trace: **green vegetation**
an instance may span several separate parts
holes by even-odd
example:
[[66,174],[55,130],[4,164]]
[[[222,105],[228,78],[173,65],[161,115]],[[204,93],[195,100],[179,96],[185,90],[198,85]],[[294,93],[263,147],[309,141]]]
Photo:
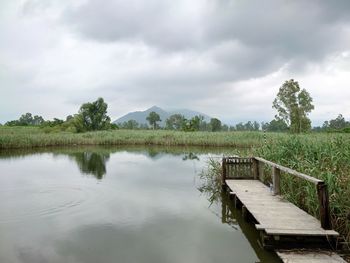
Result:
[[147,117],[146,119],[149,123],[153,129],[156,129],[158,126],[157,122],[160,122],[161,120],[159,114],[155,113],[157,112],[152,111]]
[[[285,166],[323,180],[326,182],[329,192],[332,223],[333,227],[343,235],[348,242],[350,241],[350,136],[347,134],[339,134],[315,133],[307,135],[287,135],[276,137],[277,134],[267,133],[268,139],[268,143],[261,145],[256,145],[251,148],[248,155],[259,156]],[[281,182],[281,191],[285,198],[294,203],[312,215],[318,217],[318,201],[315,185],[298,178],[282,173]],[[215,183],[208,177],[217,178],[221,170],[219,161],[209,162],[209,171],[202,175],[211,183],[207,187],[212,188]],[[271,175],[271,169],[266,168],[265,175]],[[272,179],[268,176],[265,183],[271,183]],[[218,197],[217,193],[213,192],[214,196]],[[247,156],[246,152],[241,156]]]
[[101,130],[115,129],[118,127],[116,125],[110,123],[110,118],[107,114],[108,105],[104,102],[103,98],[98,98],[95,102],[87,103],[82,104],[80,108],[78,113],[73,116],[68,114],[65,121],[57,118],[54,118],[52,121],[48,120],[45,121],[42,116],[35,115],[34,118],[31,113],[27,113],[22,115],[18,120],[13,120],[6,123],[5,122],[5,126],[15,127],[16,126],[26,126],[41,127],[46,133],[53,132],[59,132],[63,131],[68,132],[83,132]]
[[290,131],[293,133],[299,133],[309,131],[311,128],[311,120],[307,116],[314,108],[311,97],[305,89],[301,90],[299,86],[298,82],[292,79],[285,82],[280,88],[276,98],[273,103],[273,107],[279,112],[275,119],[284,121],[289,127]]
[[95,102],[89,103],[84,103],[80,108],[79,112],[72,120],[73,124],[78,132],[92,131],[101,130],[106,130],[110,128],[110,118],[107,114],[107,109],[108,105],[104,102],[103,98],[98,98]]
[[345,119],[342,114],[340,114],[334,119],[333,119],[324,122],[322,127],[316,127],[312,130],[317,131],[336,132],[339,132],[350,133],[350,122],[345,120]]
[[[233,147],[249,147],[253,145],[262,145],[264,141],[264,137],[262,132],[188,132],[160,130],[110,130],[79,133],[63,131],[59,132],[53,132],[47,133],[45,130],[38,127],[16,127],[0,126],[0,149],[19,148],[26,148],[52,146],[96,145],[160,145],[173,146],[177,145],[182,146],[217,146],[222,147],[226,146]],[[275,140],[287,134],[270,134]]]

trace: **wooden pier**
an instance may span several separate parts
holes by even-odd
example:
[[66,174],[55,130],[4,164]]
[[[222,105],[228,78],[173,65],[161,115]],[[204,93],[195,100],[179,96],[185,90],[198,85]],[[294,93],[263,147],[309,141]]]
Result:
[[[278,249],[277,253],[284,262],[345,262],[336,253],[328,252],[336,246],[336,242],[339,235],[336,231],[332,230],[329,211],[329,202],[327,186],[323,181],[258,157],[245,158],[235,157],[225,157],[222,161],[222,184],[225,189],[228,189],[236,207],[241,207],[243,216],[246,220],[250,220],[255,224],[255,228],[260,232],[260,241],[263,247],[267,249]],[[281,195],[281,178],[284,174],[288,174],[314,184],[319,203],[319,220],[304,211],[295,205],[285,200]],[[270,168],[272,172],[271,177],[271,182],[269,186],[263,183],[267,181],[264,172],[266,168]],[[310,249],[306,252],[300,252],[300,249]],[[289,249],[299,249],[297,252]]]

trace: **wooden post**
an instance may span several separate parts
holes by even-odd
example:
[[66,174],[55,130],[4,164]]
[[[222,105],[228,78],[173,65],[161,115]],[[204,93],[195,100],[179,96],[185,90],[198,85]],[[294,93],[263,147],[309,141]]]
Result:
[[259,161],[258,161],[254,158],[252,158],[253,164],[253,176],[256,181],[259,177]]
[[242,211],[242,216],[243,218],[247,223],[248,219],[248,211],[245,205],[242,205],[242,209],[241,207]]
[[273,194],[275,195],[279,195],[280,193],[280,170],[278,168],[274,167],[272,169],[273,188]]
[[321,182],[317,184],[317,192],[319,201],[320,217],[321,225],[324,229],[328,230],[332,229],[330,217],[329,200],[327,185],[323,182]]
[[262,182],[264,182],[264,163],[257,160],[258,164],[259,180]]
[[226,183],[225,184],[226,176],[226,158],[223,158],[222,161],[222,186],[224,187]]

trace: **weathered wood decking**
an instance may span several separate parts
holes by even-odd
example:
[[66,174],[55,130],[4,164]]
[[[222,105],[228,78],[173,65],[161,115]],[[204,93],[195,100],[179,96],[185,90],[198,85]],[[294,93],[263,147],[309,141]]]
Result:
[[337,254],[333,252],[323,251],[277,251],[278,256],[279,256],[284,263],[345,263],[347,262],[343,259]]
[[324,230],[321,226],[320,222],[315,218],[291,203],[283,199],[281,196],[272,194],[269,188],[259,181],[257,180],[238,180],[230,179],[226,181],[227,186],[231,189],[231,193],[244,205],[247,211],[257,220],[256,229],[265,231],[267,235],[284,236],[323,236],[325,237],[338,236],[338,233],[332,230]]
[[[260,231],[261,243],[267,249],[318,248],[313,251],[298,250],[276,251],[282,260],[287,263],[334,262],[346,262],[335,253],[327,252],[318,249],[330,249],[334,247],[338,233],[331,229],[331,225],[329,213],[329,204],[327,186],[323,181],[260,158],[256,157],[249,158],[230,157],[223,158],[222,169],[222,183],[224,187],[229,189],[231,195],[234,199],[236,207],[241,206],[243,215],[248,221],[249,217],[255,224],[256,229]],[[286,200],[280,194],[280,181],[281,173],[287,173],[315,184],[318,198],[319,199],[320,221]],[[270,188],[263,183],[264,175],[264,165],[269,165],[272,169],[272,184]]]

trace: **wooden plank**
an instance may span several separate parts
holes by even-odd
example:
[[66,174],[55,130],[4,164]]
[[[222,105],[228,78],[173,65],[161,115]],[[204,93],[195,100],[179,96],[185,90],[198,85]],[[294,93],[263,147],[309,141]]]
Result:
[[325,251],[310,251],[306,250],[292,251],[288,251],[278,250],[280,251],[276,251],[277,255],[281,258],[282,262],[287,263],[346,263],[346,261],[340,257],[340,256],[333,252]]
[[272,171],[273,187],[273,191],[274,195],[279,195],[280,193],[280,170],[278,168],[274,167],[273,167]]
[[288,232],[286,232],[286,229],[264,228],[265,232],[270,235],[276,235],[301,236],[331,236],[335,237],[339,235],[336,231],[328,230],[321,231],[317,230],[297,229],[288,229]]
[[253,157],[257,160],[280,170],[284,172],[295,176],[306,180],[313,183],[317,185],[318,183],[323,182],[322,180],[318,179],[302,173],[296,171],[278,164],[272,162],[259,157]]
[[226,184],[235,195],[235,198],[239,199],[247,210],[256,220],[260,225],[259,229],[264,230],[267,234],[274,235],[289,235],[294,236],[298,235],[303,236],[336,236],[339,234],[334,231],[327,231],[321,227],[320,221],[310,215],[293,204],[285,200],[280,196],[275,196],[270,191],[270,189],[258,180],[226,180]]

